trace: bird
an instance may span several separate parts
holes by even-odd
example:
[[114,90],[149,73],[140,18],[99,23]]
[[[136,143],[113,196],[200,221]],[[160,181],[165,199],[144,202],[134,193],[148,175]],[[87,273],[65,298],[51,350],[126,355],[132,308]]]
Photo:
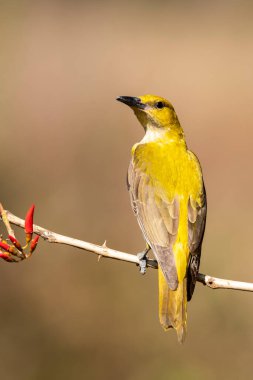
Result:
[[148,247],[144,252],[142,257],[145,261],[148,250],[151,248],[158,265],[159,301],[159,319],[164,330],[175,329],[180,343],[185,340],[187,329],[187,304],[192,298],[200,265],[201,249],[205,229],[207,208],[206,194],[201,167],[197,156],[189,150],[186,144],[185,135],[173,106],[169,101],[162,97],[153,95],[146,95],[142,96],[119,96],[117,100],[129,106],[133,111],[144,130],[145,134],[141,141],[137,143],[132,147],[127,179],[132,208]]

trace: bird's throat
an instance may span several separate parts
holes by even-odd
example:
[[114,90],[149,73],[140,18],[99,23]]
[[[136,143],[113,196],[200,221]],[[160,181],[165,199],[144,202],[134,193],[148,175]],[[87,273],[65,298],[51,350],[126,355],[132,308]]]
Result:
[[158,142],[166,144],[169,143],[173,143],[185,145],[185,141],[183,132],[181,128],[173,128],[173,126],[168,128],[162,128],[151,126],[146,127],[146,132],[143,138],[140,142],[142,144],[153,142]]

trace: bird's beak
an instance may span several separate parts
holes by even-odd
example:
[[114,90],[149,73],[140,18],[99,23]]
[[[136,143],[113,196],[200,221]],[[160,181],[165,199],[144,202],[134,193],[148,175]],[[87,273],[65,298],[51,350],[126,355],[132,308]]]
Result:
[[141,102],[141,99],[137,97],[125,96],[120,96],[115,99],[133,108],[144,109],[146,108],[146,106],[145,104]]

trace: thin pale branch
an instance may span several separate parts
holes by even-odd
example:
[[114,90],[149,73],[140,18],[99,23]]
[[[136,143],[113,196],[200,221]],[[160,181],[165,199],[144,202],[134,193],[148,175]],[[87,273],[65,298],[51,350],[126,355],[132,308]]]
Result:
[[253,292],[253,283],[242,282],[224,279],[217,278],[206,275],[200,274],[199,272],[197,281],[202,283],[213,289],[226,289],[237,290]]
[[[114,259],[132,263],[140,265],[139,258],[135,255],[111,249],[107,247],[105,243],[101,246],[55,233],[49,230],[39,226],[33,224],[33,229],[36,234],[41,236],[45,240],[51,243],[55,243],[68,245],[74,247],[93,253],[97,254],[99,259],[102,257]],[[221,279],[198,273],[197,281],[213,289],[229,289],[247,291],[253,292],[253,283],[240,282],[231,280]],[[5,215],[7,219],[11,224],[24,228],[25,222],[24,220],[14,215],[10,212],[4,209],[4,214],[2,211],[2,216]],[[156,269],[158,268],[156,260],[147,259],[147,266]]]
[[[91,252],[97,254],[99,258],[104,257],[128,262],[133,263],[139,265],[139,260],[137,256],[132,254],[127,253],[114,250],[107,247],[105,243],[101,246],[80,240],[55,233],[49,230],[39,226],[33,224],[33,230],[36,234],[41,236],[45,240],[51,243],[55,243],[68,245],[74,247]],[[24,228],[25,221],[22,219],[14,215],[10,212],[6,210],[5,212],[10,223],[19,227]],[[157,268],[157,262],[154,260],[148,260],[147,266]]]
[[8,233],[8,235],[10,235],[14,237],[15,237],[14,231],[13,230],[10,225],[8,218],[6,214],[6,212],[3,207],[1,203],[0,204],[0,215],[3,222],[4,223]]

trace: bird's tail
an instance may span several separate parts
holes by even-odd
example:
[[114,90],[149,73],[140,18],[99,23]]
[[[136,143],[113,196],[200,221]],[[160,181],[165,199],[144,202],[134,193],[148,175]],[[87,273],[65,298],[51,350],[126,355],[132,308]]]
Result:
[[176,329],[179,343],[183,343],[186,335],[187,306],[187,295],[186,278],[181,282],[179,282],[178,287],[175,291],[169,289],[168,285],[160,268],[158,269],[159,275],[159,316],[160,322],[162,326],[165,330],[172,328]]

